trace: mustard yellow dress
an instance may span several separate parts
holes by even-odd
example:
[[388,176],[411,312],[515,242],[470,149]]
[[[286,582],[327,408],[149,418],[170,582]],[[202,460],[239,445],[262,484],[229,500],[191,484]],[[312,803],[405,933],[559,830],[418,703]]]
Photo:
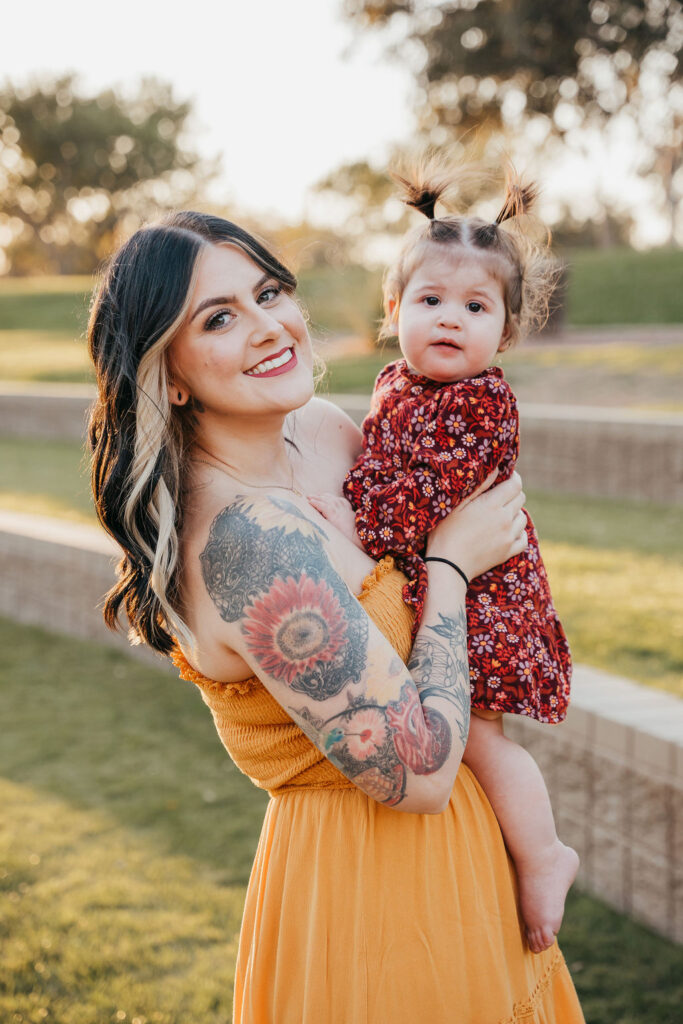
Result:
[[[239,768],[271,795],[247,891],[236,970],[233,1024],[578,1024],[584,1020],[570,976],[557,944],[539,956],[530,953],[523,942],[516,899],[515,877],[493,811],[472,773],[462,765],[447,810],[439,815],[404,814],[375,803],[349,782],[312,744],[256,678],[233,684],[218,683],[196,673],[178,650],[174,658],[182,676],[196,683],[212,713],[222,742]],[[405,578],[387,558],[367,577],[359,600],[404,660],[409,655],[412,613],[401,598]]]

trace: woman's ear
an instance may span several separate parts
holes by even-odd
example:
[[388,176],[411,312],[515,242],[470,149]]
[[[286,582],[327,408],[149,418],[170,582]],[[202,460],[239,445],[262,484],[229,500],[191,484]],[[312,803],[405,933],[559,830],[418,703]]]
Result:
[[189,392],[176,384],[173,380],[169,380],[168,385],[168,398],[171,405],[182,406],[186,405],[190,398]]

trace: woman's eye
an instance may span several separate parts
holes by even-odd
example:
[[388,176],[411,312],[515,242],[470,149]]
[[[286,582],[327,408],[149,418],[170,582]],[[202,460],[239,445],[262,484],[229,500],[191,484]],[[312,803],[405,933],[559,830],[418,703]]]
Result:
[[259,296],[259,303],[266,303],[272,301],[281,293],[282,289],[280,286],[271,285],[262,291]]
[[223,309],[213,314],[207,321],[205,325],[205,330],[209,331],[218,330],[226,326],[230,321],[233,315],[229,309]]
[[471,312],[476,313],[480,312],[484,308],[482,304],[476,301],[472,301],[467,304],[467,309]]

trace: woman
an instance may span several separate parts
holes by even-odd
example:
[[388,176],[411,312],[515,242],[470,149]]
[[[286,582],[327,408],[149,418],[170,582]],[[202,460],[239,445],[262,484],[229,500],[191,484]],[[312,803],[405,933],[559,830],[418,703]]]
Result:
[[429,590],[420,630],[410,653],[411,613],[400,597],[405,580],[388,559],[378,565],[325,521],[304,497],[323,491],[340,493],[345,474],[359,451],[359,431],[337,408],[313,398],[313,359],[305,322],[294,297],[295,279],[258,241],[228,221],[187,212],[134,235],[114,257],[95,302],[88,334],[100,392],[92,415],[93,485],[100,520],[125,550],[117,584],[108,596],[104,615],[112,627],[122,604],[136,638],[173,657],[183,676],[196,682],[235,763],[271,795],[246,899],[235,985],[234,1022],[342,1024],[527,1022],[572,1024],[583,1019],[558,946],[537,957],[523,947],[512,872],[493,813],[472,775],[460,763],[468,729],[469,703],[464,621],[465,582],[455,567],[471,578],[523,549],[525,540],[520,483],[508,480],[441,522],[429,540]]

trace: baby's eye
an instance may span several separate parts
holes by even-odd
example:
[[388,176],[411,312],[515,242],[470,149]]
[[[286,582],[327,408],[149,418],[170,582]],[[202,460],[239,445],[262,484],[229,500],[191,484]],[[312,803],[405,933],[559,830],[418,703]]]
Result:
[[439,297],[434,295],[428,295],[423,298],[423,302],[427,305],[433,307],[437,306],[440,301]]
[[219,330],[226,326],[235,315],[228,309],[222,309],[211,315],[205,325],[205,331],[214,331]]
[[476,301],[469,301],[466,308],[473,313],[477,313],[483,310],[483,306],[480,302]]
[[274,300],[282,291],[282,287],[278,285],[270,285],[260,293],[258,297],[258,301],[260,304],[267,303]]

